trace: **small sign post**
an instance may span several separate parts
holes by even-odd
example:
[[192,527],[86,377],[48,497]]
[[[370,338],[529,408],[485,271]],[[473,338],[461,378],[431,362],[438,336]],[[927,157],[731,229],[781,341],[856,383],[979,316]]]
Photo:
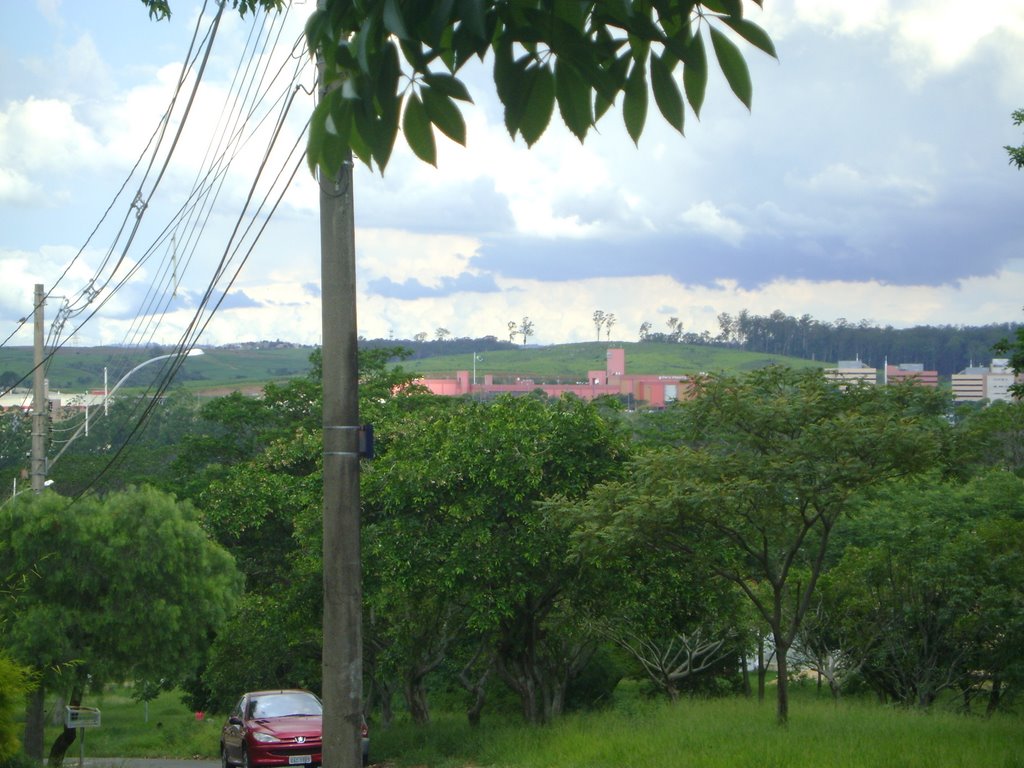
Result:
[[101,713],[98,708],[90,707],[81,707],[65,706],[65,728],[75,728],[77,732],[76,736],[79,741],[79,768],[84,768],[84,751],[85,733],[84,729],[88,728],[99,727],[101,723]]

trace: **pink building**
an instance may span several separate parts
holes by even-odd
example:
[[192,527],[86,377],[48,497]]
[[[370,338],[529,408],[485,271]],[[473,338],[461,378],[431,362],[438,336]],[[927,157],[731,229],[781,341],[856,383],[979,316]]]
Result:
[[643,404],[648,407],[660,408],[687,395],[691,380],[688,376],[630,375],[626,373],[625,350],[619,347],[607,350],[605,370],[589,370],[586,383],[564,384],[537,383],[531,379],[519,379],[513,384],[494,384],[492,374],[483,374],[483,383],[473,384],[469,370],[457,371],[454,379],[420,379],[419,383],[435,394],[449,396],[465,396],[477,394],[528,393],[541,388],[548,396],[558,397],[569,392],[585,400],[608,395],[627,398],[634,404]]
[[885,370],[885,379],[886,383],[891,382],[908,380],[912,380],[924,386],[937,387],[939,375],[937,370],[925,370],[923,364],[910,364],[890,365],[887,364]]

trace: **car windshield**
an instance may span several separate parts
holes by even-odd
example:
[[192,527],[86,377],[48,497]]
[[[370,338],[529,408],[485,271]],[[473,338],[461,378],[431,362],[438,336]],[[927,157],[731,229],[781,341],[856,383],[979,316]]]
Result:
[[261,696],[254,700],[252,706],[252,717],[258,719],[291,716],[321,716],[321,704],[313,695],[306,693],[284,693]]

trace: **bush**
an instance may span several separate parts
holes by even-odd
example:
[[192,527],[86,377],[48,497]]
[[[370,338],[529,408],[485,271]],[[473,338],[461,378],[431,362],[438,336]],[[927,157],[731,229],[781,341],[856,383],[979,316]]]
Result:
[[26,694],[33,688],[34,680],[30,670],[17,664],[5,655],[0,653],[0,766],[5,765],[7,760],[12,759],[19,754],[21,745],[17,735],[18,725],[17,717],[22,711]]

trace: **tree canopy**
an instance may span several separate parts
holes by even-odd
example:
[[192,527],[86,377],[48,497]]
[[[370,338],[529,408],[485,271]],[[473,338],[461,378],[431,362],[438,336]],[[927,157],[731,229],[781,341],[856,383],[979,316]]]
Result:
[[[1005,148],[1009,156],[1009,161],[1011,165],[1015,165],[1019,169],[1024,169],[1024,144],[1015,147],[1008,145]],[[1019,109],[1014,111],[1012,115],[1013,123],[1016,126],[1024,125],[1024,109]]]
[[509,134],[533,145],[547,129],[556,107],[567,128],[581,141],[619,99],[625,128],[637,143],[647,120],[650,91],[663,118],[682,134],[687,102],[695,115],[701,114],[708,78],[709,46],[732,91],[749,108],[752,102],[752,82],[741,51],[723,30],[727,29],[773,57],[776,49],[766,33],[743,15],[743,0],[625,2],[621,0],[551,3],[534,0],[429,3],[394,0],[332,0],[310,17],[306,30],[310,50],[322,56],[325,90],[312,118],[307,160],[333,176],[351,151],[366,164],[386,168],[399,128],[417,157],[436,165],[435,129],[464,145],[467,131],[458,103],[473,100],[458,72],[473,58],[489,61]]
[[742,377],[711,377],[700,382],[693,399],[679,403],[665,416],[672,428],[661,435],[664,446],[639,455],[624,482],[600,485],[579,510],[585,536],[611,542],[623,537],[642,537],[654,547],[676,548],[743,591],[771,630],[778,663],[778,718],[784,722],[788,716],[786,654],[796,637],[825,563],[832,531],[857,494],[878,483],[930,467],[939,455],[942,400],[925,388],[913,386],[839,388],[816,371],[767,368]]
[[[241,584],[230,556],[206,536],[192,507],[149,487],[112,494],[105,499],[85,498],[73,503],[51,492],[21,495],[0,509],[0,538],[9,544],[0,549],[0,583],[20,582],[16,606],[0,625],[0,639],[15,659],[42,673],[45,686],[61,689],[71,705],[79,705],[88,688],[108,681],[130,679],[140,683],[175,685],[196,668],[212,633],[226,622]],[[50,752],[50,765],[59,765],[74,736],[74,730],[59,735]]]

